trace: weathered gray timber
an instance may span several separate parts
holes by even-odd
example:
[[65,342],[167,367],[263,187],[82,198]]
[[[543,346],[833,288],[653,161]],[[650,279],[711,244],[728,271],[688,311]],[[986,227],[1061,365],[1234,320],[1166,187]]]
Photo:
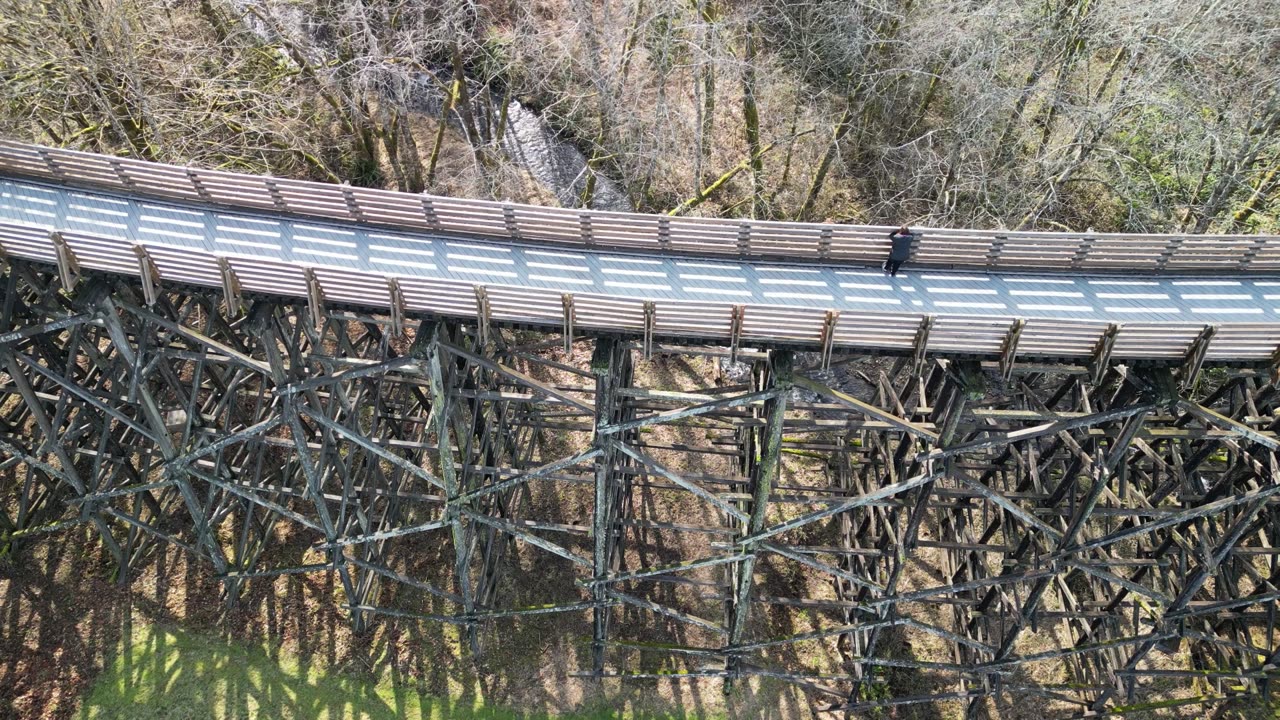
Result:
[[[977,718],[992,705],[1036,703],[1049,716],[1095,716],[1268,693],[1280,655],[1274,627],[1280,577],[1280,395],[1277,391],[1280,237],[1091,235],[924,229],[908,277],[879,278],[884,229],[583,212],[410,195],[170,166],[0,142],[0,257],[5,263],[0,335],[0,554],[20,553],[32,543],[96,538],[125,583],[163,542],[204,563],[234,604],[252,584],[284,575],[328,574],[357,633],[383,622],[456,625],[468,657],[502,650],[504,629],[557,615],[554,627],[591,648],[575,670],[585,678],[721,680],[726,690],[757,677],[795,684],[822,710],[854,716],[869,709],[946,702]],[[697,355],[752,363],[740,385],[644,384]],[[897,354],[891,368],[866,354]]]
[[[775,349],[654,345],[585,331],[566,337],[427,317],[414,310],[372,314],[335,307],[300,291],[296,300],[252,294],[229,303],[221,283],[204,288],[91,272],[9,258],[0,279],[0,493],[0,549],[20,556],[35,543],[97,541],[127,583],[164,543],[180,548],[222,580],[226,603],[283,574],[329,575],[357,632],[385,623],[456,626],[467,658],[503,651],[504,631],[536,621],[584,645],[576,671],[585,678],[747,684],[759,677],[796,685],[820,711],[857,715],[870,709],[934,703],[979,716],[994,704],[1039,707],[1047,717],[1094,717],[1167,702],[1220,703],[1269,691],[1280,654],[1275,622],[1280,580],[1280,398],[1268,362],[1226,368],[1206,352],[1212,333],[1161,365],[1120,363],[1103,341],[1084,365],[957,359],[915,347],[896,363],[830,348],[831,357]],[[737,385],[660,382],[661,371],[701,355],[749,360],[752,372]]]
[[312,325],[322,324],[326,305],[339,305],[390,314],[398,331],[409,313],[476,319],[481,345],[494,323],[624,334],[699,342],[760,343],[821,349],[824,365],[838,349],[999,357],[1005,381],[1020,360],[1182,358],[1191,377],[1201,362],[1268,360],[1279,345],[1280,236],[1179,236],[1020,232],[923,228],[907,273],[889,279],[876,267],[887,250],[885,228],[592,212],[436,197],[178,167],[0,141],[0,250],[11,256],[55,264],[65,287],[72,287],[90,272],[123,274],[139,277],[147,305],[165,284],[221,287],[228,309],[243,307],[246,293],[306,299]]

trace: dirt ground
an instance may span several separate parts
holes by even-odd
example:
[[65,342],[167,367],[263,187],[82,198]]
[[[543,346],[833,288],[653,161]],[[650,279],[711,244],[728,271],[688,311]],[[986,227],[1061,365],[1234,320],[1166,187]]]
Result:
[[[811,700],[789,684],[753,679],[726,697],[719,680],[591,681],[572,676],[591,664],[589,613],[534,616],[491,626],[481,634],[482,655],[474,659],[459,632],[448,626],[382,617],[363,635],[352,634],[340,584],[331,572],[254,579],[234,608],[222,601],[222,585],[206,564],[190,563],[182,549],[158,545],[125,586],[114,581],[110,562],[89,530],[78,527],[45,536],[0,561],[0,718],[77,718],[85,693],[118,653],[138,620],[208,633],[246,644],[280,649],[307,665],[367,676],[391,675],[439,697],[481,698],[487,703],[551,714],[584,709],[623,708],[666,716],[794,718],[813,717]],[[649,530],[627,536],[625,564],[633,569],[713,554],[714,537]],[[572,586],[572,571],[547,562],[546,555],[523,547],[510,562],[522,577],[542,579],[506,588],[522,604],[561,601]],[[718,372],[710,359],[661,359],[636,365],[636,386],[687,391],[715,385]],[[589,524],[591,488],[531,483],[526,515],[533,519]],[[644,490],[635,501],[649,516],[691,525],[718,525],[716,514],[679,491]],[[679,625],[648,613],[624,612],[610,630],[613,638],[697,644],[702,640]],[[714,619],[718,602],[704,596],[723,582],[722,568],[711,567],[688,575],[702,584],[654,589],[665,604]],[[762,560],[758,569],[764,593],[833,599],[831,586]],[[803,632],[829,620],[808,612],[775,607],[752,616],[755,637],[776,637]],[[655,448],[652,456],[680,472],[733,476],[733,459]],[[841,659],[834,653],[789,648],[778,664],[821,672],[841,672]],[[891,651],[929,659],[943,652],[937,636],[904,632],[890,639]],[[958,704],[895,707],[875,717],[945,720],[962,715]],[[643,439],[656,445],[707,444],[710,429],[660,427]],[[907,568],[904,590],[936,584],[937,551],[923,550]],[[785,457],[782,483],[801,486],[819,482],[822,470],[800,454]],[[990,716],[1016,720],[1059,716],[1040,703],[989,709]],[[939,691],[924,679],[901,673],[891,676],[887,691],[899,696]],[[282,531],[277,554],[305,553],[308,540]],[[545,452],[570,454],[580,440],[562,434]],[[424,538],[417,561],[429,569],[440,550]],[[1151,713],[1146,717],[1199,717],[1203,710],[1185,708]],[[589,557],[590,539],[575,537],[559,541]],[[654,672],[692,669],[665,663],[637,666]],[[925,619],[942,627],[949,623],[936,607]],[[1227,717],[1263,717],[1258,714],[1233,711]],[[541,378],[580,384],[582,378]],[[1064,642],[1039,636],[1036,642]]]

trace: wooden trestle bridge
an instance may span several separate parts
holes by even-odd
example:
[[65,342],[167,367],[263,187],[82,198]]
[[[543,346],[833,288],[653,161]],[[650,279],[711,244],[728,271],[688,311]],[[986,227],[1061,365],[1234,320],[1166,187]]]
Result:
[[[171,543],[213,568],[232,603],[254,579],[290,573],[334,573],[356,630],[384,621],[452,624],[474,654],[499,650],[504,629],[550,613],[582,638],[581,673],[602,678],[774,678],[802,686],[820,711],[847,712],[918,703],[956,703],[973,716],[1011,704],[1040,707],[1046,717],[1092,717],[1267,693],[1280,661],[1276,608],[1280,586],[1280,399],[1274,379],[1280,322],[1280,237],[1139,236],[924,230],[905,278],[883,279],[873,267],[887,252],[886,228],[663,218],[484,203],[255,177],[8,143],[0,144],[0,245],[6,255],[0,333],[0,547],[94,536],[127,578],[159,543]],[[688,369],[698,356],[747,362],[751,372],[718,383]],[[906,674],[915,695],[895,690]]]

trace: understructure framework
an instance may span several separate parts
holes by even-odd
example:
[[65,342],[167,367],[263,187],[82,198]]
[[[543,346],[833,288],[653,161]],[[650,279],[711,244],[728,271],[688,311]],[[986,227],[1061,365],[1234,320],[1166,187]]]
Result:
[[[662,345],[651,338],[538,334],[465,321],[378,315],[283,298],[245,297],[247,307],[226,307],[222,293],[91,273],[68,285],[52,265],[13,260],[5,265],[0,334],[0,483],[6,493],[0,540],[7,551],[81,532],[97,536],[126,579],[159,543],[171,543],[214,568],[233,603],[255,579],[293,573],[333,573],[356,631],[380,622],[442,623],[455,628],[472,654],[492,652],[504,628],[553,613],[583,628],[583,674],[604,678],[772,678],[802,686],[819,710],[850,714],[896,705],[955,702],[974,718],[993,705],[1040,703],[1047,716],[1094,716],[1267,693],[1280,653],[1275,630],[1280,535],[1277,388],[1266,367],[1208,367],[1209,328],[1177,363],[1137,367],[1113,362],[1105,336],[1087,362],[1042,364],[933,355],[922,322],[912,352],[876,361],[853,353]],[[743,377],[691,388],[665,378],[653,367],[731,355],[751,367]]]

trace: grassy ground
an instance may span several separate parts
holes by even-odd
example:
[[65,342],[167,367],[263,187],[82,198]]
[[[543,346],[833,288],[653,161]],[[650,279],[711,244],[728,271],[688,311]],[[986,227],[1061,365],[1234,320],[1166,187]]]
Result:
[[572,676],[582,665],[573,648],[589,617],[561,619],[569,625],[546,624],[555,618],[497,628],[482,641],[492,649],[480,658],[462,657],[458,639],[436,627],[388,619],[363,636],[352,636],[344,614],[335,609],[336,584],[326,574],[269,578],[256,584],[233,611],[226,609],[206,568],[188,564],[182,551],[162,546],[131,584],[121,587],[112,580],[98,546],[79,536],[39,545],[21,559],[0,560],[0,720],[87,720],[91,718],[183,719],[188,718],[339,718],[346,720],[389,718],[681,718],[756,717],[778,720],[808,716],[806,704],[775,681],[753,682],[724,697],[718,682],[644,681],[595,683]]
[[[121,643],[121,652],[91,688],[78,717],[89,719],[164,720],[254,718],[336,720],[374,720],[400,718],[408,720],[542,718],[548,715],[435,696],[423,691],[416,683],[388,674],[378,679],[310,666],[289,653],[266,646],[251,646],[204,633],[139,621]],[[559,716],[576,720],[615,717],[613,711],[603,710]],[[627,713],[627,717],[685,717],[673,714]]]

